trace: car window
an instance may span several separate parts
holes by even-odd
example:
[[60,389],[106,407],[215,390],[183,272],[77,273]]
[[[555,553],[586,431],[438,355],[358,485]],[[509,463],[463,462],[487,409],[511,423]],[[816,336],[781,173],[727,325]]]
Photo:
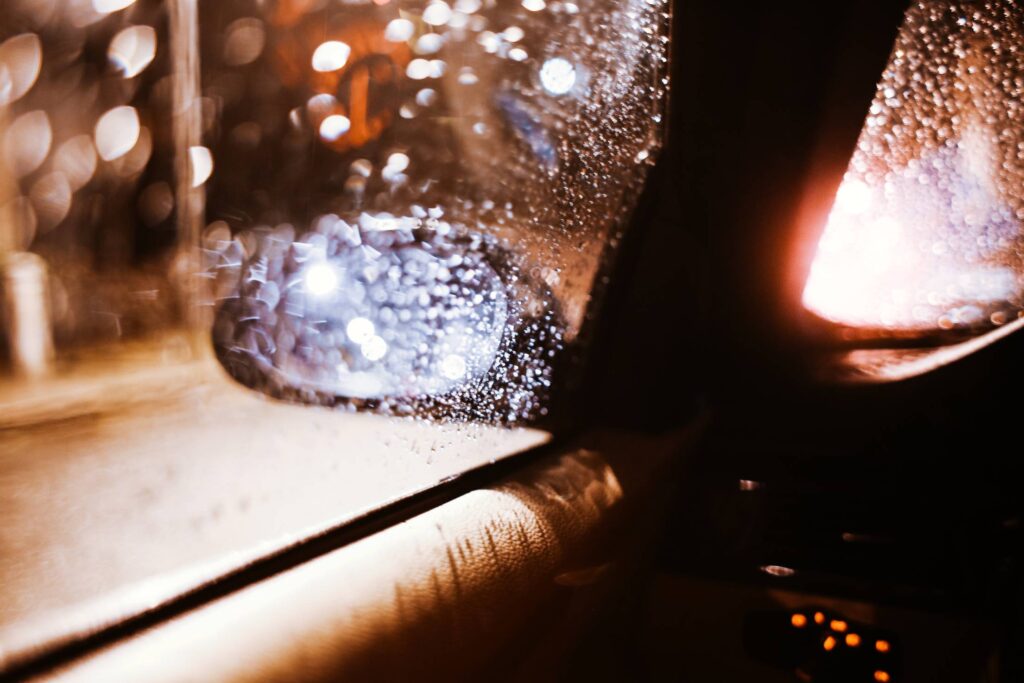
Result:
[[0,250],[3,303],[0,390],[0,581],[7,589],[0,611],[0,668],[13,665],[146,612],[241,568],[480,466],[550,441],[560,397],[568,397],[609,259],[660,143],[667,60],[668,7],[662,2],[402,2],[77,0],[61,3],[15,0],[0,7]]
[[1016,2],[914,2],[908,10],[886,68],[882,74],[855,151],[819,243],[803,296],[804,305],[819,316],[848,327],[922,334],[951,332],[970,335],[1016,321],[1022,306],[1024,264],[1021,260],[1021,223],[1024,218],[1024,139],[1019,121],[1024,93],[1022,43],[1024,13]]

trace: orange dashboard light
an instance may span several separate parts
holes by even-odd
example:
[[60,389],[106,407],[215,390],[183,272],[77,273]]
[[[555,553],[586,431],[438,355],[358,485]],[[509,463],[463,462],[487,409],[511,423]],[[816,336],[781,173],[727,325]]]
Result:
[[823,649],[827,651],[831,651],[835,648],[837,643],[836,639],[832,636],[827,636],[823,642]]
[[801,628],[807,625],[807,619],[805,615],[798,613],[791,615],[791,623],[794,627]]
[[837,632],[841,633],[846,631],[848,627],[847,622],[840,620],[833,620],[830,624],[831,629]]
[[874,680],[879,683],[888,683],[891,679],[889,673],[883,670],[878,670],[874,672]]
[[861,643],[861,638],[858,634],[854,633],[846,634],[845,641],[847,646],[852,647],[858,647]]
[[878,640],[875,644],[875,649],[879,652],[885,653],[890,651],[890,645],[888,641],[884,640]]
[[816,624],[823,624],[825,620],[825,615],[821,612],[816,612],[814,615],[814,620]]

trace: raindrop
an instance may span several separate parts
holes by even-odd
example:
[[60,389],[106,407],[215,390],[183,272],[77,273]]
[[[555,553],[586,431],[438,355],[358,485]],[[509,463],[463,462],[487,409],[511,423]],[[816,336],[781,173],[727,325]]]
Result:
[[361,352],[369,361],[376,361],[382,359],[386,354],[388,350],[388,345],[382,337],[378,336],[373,336],[361,345]]

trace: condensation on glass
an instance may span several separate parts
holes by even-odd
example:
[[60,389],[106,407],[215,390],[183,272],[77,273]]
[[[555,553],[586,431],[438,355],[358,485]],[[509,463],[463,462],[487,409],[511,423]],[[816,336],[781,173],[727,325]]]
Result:
[[62,374],[86,356],[104,365],[119,358],[123,349],[156,340],[157,357],[188,357],[192,351],[181,333],[189,305],[178,282],[183,276],[175,206],[171,51],[168,46],[169,20],[166,4],[157,1],[71,0],[64,2],[37,0],[5,0],[0,6],[0,281],[3,327],[0,336],[0,372],[15,381],[17,377],[38,378]]
[[803,295],[804,306],[824,318],[847,326],[923,333],[947,330],[984,330],[1016,319],[1024,306],[1024,105],[1024,6],[1009,0],[984,2],[920,2],[910,6],[822,236]]
[[322,0],[232,1],[200,3],[203,126],[207,198],[206,227],[202,237],[216,355],[230,374],[244,384],[285,399],[394,414],[509,423],[545,418],[573,348],[578,347],[609,250],[613,248],[659,142],[667,75],[668,7],[664,0],[522,0],[384,0],[339,2]]

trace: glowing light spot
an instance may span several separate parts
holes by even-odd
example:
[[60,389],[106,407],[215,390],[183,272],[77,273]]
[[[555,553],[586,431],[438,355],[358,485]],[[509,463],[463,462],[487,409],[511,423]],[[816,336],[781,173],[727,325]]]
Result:
[[765,565],[760,567],[761,571],[770,575],[773,576],[782,578],[791,576],[795,574],[795,570],[791,568],[777,565]]
[[76,191],[89,182],[94,174],[97,164],[97,155],[90,136],[82,134],[65,141],[57,150],[54,159],[54,166],[64,174],[72,190]]
[[410,79],[417,80],[425,79],[431,76],[432,71],[430,61],[421,58],[417,58],[410,61],[406,69],[406,74]]
[[405,170],[408,168],[410,161],[409,157],[405,154],[400,152],[390,154],[387,160],[387,166],[394,170],[396,172],[400,172]]
[[851,633],[846,635],[845,640],[847,646],[852,647],[858,647],[861,643],[861,639],[859,635],[855,633]]
[[446,24],[451,17],[451,9],[447,3],[440,0],[429,4],[423,13],[423,21],[433,26],[440,26]]
[[872,192],[869,186],[862,181],[854,179],[842,183],[836,195],[835,204],[840,210],[856,215],[862,214],[870,209],[872,201]]
[[324,296],[334,291],[338,285],[338,276],[333,267],[326,263],[315,263],[307,268],[304,275],[305,293],[315,296]]
[[144,170],[151,156],[153,145],[151,132],[146,128],[141,126],[137,142],[127,153],[113,162],[111,166],[116,173],[123,177],[135,176]]
[[425,88],[416,93],[415,102],[422,107],[429,107],[436,103],[437,99],[437,92],[430,88]]
[[414,26],[411,21],[404,19],[394,19],[387,24],[384,32],[384,36],[387,41],[394,42],[404,42],[410,39],[414,33]]
[[797,628],[802,628],[807,625],[808,621],[805,615],[798,613],[791,615],[791,625]]
[[191,168],[191,179],[192,187],[199,187],[207,181],[212,173],[214,164],[212,154],[210,150],[203,146],[194,146],[189,149],[189,156]]
[[120,106],[112,109],[103,114],[97,123],[94,134],[96,148],[101,159],[111,161],[119,158],[131,151],[138,141],[141,129],[137,111],[132,106]]
[[327,116],[322,122],[319,128],[319,133],[322,138],[328,141],[332,141],[336,140],[349,131],[351,124],[350,120],[345,116],[338,114]]
[[576,70],[572,63],[563,58],[555,57],[545,61],[540,71],[541,84],[547,92],[556,95],[561,95],[569,92],[576,83]]
[[25,33],[9,38],[0,45],[0,106],[14,102],[25,94],[35,83],[41,68],[42,54],[40,39],[33,33]]
[[813,617],[815,623],[820,625],[824,623],[825,619],[825,615],[821,612],[816,612]]
[[415,51],[420,54],[434,54],[440,50],[444,43],[443,37],[437,33],[427,33],[420,37],[416,43]]
[[366,343],[375,336],[375,327],[372,321],[366,318],[358,317],[351,320],[346,327],[346,333],[350,340],[357,344],[361,345]]
[[466,362],[462,355],[453,354],[449,354],[442,360],[440,368],[441,373],[445,378],[453,380],[460,379],[465,376],[467,369]]
[[880,652],[885,653],[890,651],[891,647],[889,642],[885,640],[878,640],[875,644],[876,651]]
[[224,62],[230,66],[239,66],[251,63],[257,59],[263,51],[266,39],[264,25],[259,19],[249,17],[239,19],[231,23],[226,30],[226,36],[224,50]]
[[135,0],[93,0],[92,3],[94,9],[101,14],[108,14],[122,10],[134,4]]
[[837,643],[836,639],[832,636],[827,636],[824,640],[822,644],[823,649],[827,651],[831,651],[835,649]]
[[388,346],[384,339],[376,335],[369,338],[366,342],[361,345],[361,352],[368,360],[373,361],[379,360],[385,356],[388,350]]
[[131,26],[119,32],[112,40],[108,49],[108,58],[117,70],[126,78],[134,77],[143,71],[154,59],[156,51],[156,32],[151,26]]
[[883,670],[876,670],[873,676],[874,680],[878,683],[889,683],[891,677],[889,673]]
[[839,620],[834,620],[830,622],[830,627],[833,631],[840,632],[844,632],[848,629],[848,625],[845,621]]
[[47,114],[39,109],[21,115],[12,122],[4,134],[4,153],[8,164],[16,176],[27,175],[38,169],[49,153],[52,141],[52,131]]
[[29,193],[29,197],[32,203],[42,228],[50,228],[60,223],[67,215],[71,207],[72,199],[72,190],[64,174],[58,171],[46,174],[37,180],[33,185]]
[[536,12],[543,10],[546,6],[545,0],[522,0],[522,6],[529,11]]
[[528,57],[528,53],[524,49],[519,47],[516,47],[509,50],[508,55],[511,60],[519,62],[525,61]]
[[482,5],[481,0],[455,0],[454,7],[458,12],[466,14],[472,14],[478,11]]
[[322,72],[328,72],[337,70],[342,68],[347,62],[351,52],[351,48],[346,44],[340,41],[327,41],[318,46],[314,52],[312,58],[312,66],[315,71]]
[[517,26],[510,26],[501,33],[505,40],[511,43],[514,43],[522,40],[525,35],[523,29]]

